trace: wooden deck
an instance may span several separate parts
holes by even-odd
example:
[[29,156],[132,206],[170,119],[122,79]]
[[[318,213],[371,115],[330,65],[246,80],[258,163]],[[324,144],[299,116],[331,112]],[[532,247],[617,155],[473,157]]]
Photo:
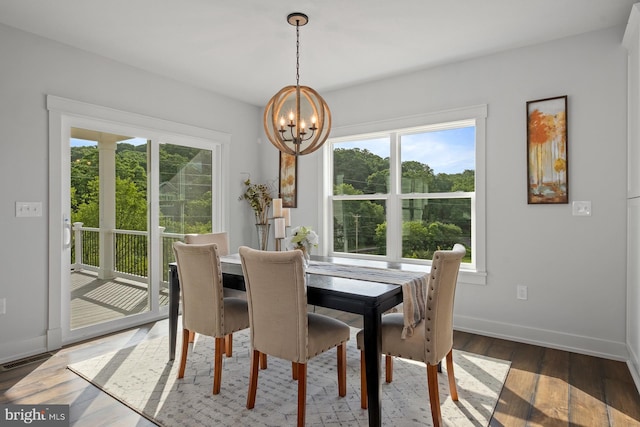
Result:
[[[150,310],[150,302],[148,284],[120,278],[112,279],[98,279],[94,272],[85,271],[71,273],[71,330],[146,312]],[[160,306],[168,305],[168,288],[162,288],[159,293]]]

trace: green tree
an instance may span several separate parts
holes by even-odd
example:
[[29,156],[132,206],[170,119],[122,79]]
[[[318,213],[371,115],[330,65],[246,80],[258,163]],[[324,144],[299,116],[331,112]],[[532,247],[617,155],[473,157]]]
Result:
[[[135,184],[131,180],[116,178],[116,229],[137,230],[143,231],[147,229],[147,212],[146,199],[142,197]],[[86,202],[79,205],[75,213],[72,212],[72,222],[82,222],[85,227],[99,227],[99,180],[96,176],[88,185],[90,194]]]
[[146,153],[144,153],[133,151],[118,151],[116,157],[116,175],[122,179],[127,179],[134,183],[139,192],[140,192],[146,196],[147,188],[147,158]]
[[402,193],[428,193],[434,182],[434,172],[428,165],[415,161],[407,161],[402,163]]
[[403,257],[418,258],[424,258],[424,252],[430,249],[429,244],[430,240],[429,229],[420,221],[404,221],[402,228],[402,247]]
[[456,243],[460,242],[462,235],[461,228],[455,225],[443,223],[439,221],[431,222],[427,227],[428,232],[427,245],[427,249],[432,252],[441,249],[450,249]]
[[89,187],[89,183],[98,176],[99,160],[99,155],[97,146],[84,146],[80,147],[71,147],[70,172],[71,187],[76,190],[76,196],[75,205],[72,203],[72,209],[76,208],[80,204],[87,201],[91,196],[91,190]]
[[334,158],[334,183],[339,184],[343,183],[352,185],[356,189],[361,190],[363,194],[382,193],[386,192],[386,181],[381,182],[377,180],[369,183],[369,177],[376,172],[389,169],[389,159],[384,159],[377,155],[365,149],[353,148],[355,149],[338,149],[334,150],[333,154]]
[[78,222],[82,222],[85,227],[99,227],[99,180],[97,176],[86,184],[87,193],[85,194],[84,201],[78,203],[76,211],[71,213],[72,223]]
[[389,192],[389,169],[378,170],[367,177],[367,181],[366,194],[385,194]]
[[129,179],[123,179],[116,177],[116,228],[121,229],[134,230],[138,230],[142,231],[147,230],[147,206],[146,199],[138,189],[135,183]]
[[443,192],[451,192],[454,185],[455,180],[454,175],[444,173],[440,173],[435,176],[433,185],[432,192],[442,193]]
[[475,171],[471,170],[466,170],[461,174],[453,175],[454,182],[451,188],[452,192],[460,191],[465,192],[471,192],[475,191]]
[[[343,251],[346,243],[347,251],[364,250],[369,253],[384,254],[384,247],[380,248],[376,241],[376,227],[385,221],[385,215],[384,208],[381,204],[367,200],[346,200],[342,201],[334,201],[334,250]],[[334,191],[340,191],[336,194],[354,195],[363,194],[362,191],[355,189],[351,184],[342,184],[334,187]]]

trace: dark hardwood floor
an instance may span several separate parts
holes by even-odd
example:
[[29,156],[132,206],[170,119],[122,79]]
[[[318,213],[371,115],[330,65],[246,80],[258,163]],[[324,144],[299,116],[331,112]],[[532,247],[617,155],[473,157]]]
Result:
[[[499,426],[640,426],[640,397],[625,363],[456,331],[454,348],[466,351],[512,361],[511,367],[490,425]],[[0,372],[0,403],[35,404],[69,404],[71,426],[154,426],[150,422],[65,368],[70,363],[136,344],[143,340],[168,334],[168,322],[165,320],[63,348],[45,360]],[[331,312],[356,327],[361,327],[360,319],[341,312]]]

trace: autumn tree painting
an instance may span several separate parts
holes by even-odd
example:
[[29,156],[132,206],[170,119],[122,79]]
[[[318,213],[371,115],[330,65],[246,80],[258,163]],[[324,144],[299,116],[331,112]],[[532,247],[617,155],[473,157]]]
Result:
[[528,169],[528,204],[537,204],[568,203],[567,122],[566,118],[567,108],[567,96],[551,98],[527,102],[527,147]]

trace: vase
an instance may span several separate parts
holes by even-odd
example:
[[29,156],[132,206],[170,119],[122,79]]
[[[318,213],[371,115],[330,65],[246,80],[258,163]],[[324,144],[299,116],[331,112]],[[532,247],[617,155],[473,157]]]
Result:
[[268,247],[270,224],[255,224],[257,229],[258,237],[258,249],[266,251]]
[[302,252],[303,254],[303,259],[305,267],[308,267],[310,259],[310,255],[306,248],[307,247],[301,246],[303,247],[296,247],[296,250],[298,250]]

